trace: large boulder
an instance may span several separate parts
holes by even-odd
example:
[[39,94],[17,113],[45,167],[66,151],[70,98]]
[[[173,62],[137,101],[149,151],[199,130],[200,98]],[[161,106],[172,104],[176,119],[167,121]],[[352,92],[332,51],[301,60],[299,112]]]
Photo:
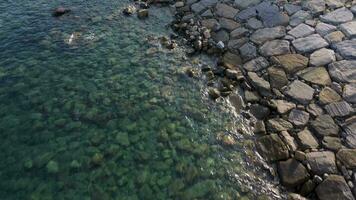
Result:
[[278,163],[278,170],[281,181],[284,186],[291,187],[295,187],[305,182],[309,178],[309,174],[306,168],[298,161],[292,158],[285,161],[282,161]]
[[307,162],[310,166],[313,173],[321,176],[325,173],[331,174],[335,174],[338,172],[337,169],[335,159],[335,155],[333,152],[329,151],[323,151],[321,152],[311,152],[306,154],[306,158]]
[[344,177],[336,175],[329,175],[323,182],[317,186],[316,191],[317,197],[321,200],[354,200],[354,198],[350,189],[344,178]]

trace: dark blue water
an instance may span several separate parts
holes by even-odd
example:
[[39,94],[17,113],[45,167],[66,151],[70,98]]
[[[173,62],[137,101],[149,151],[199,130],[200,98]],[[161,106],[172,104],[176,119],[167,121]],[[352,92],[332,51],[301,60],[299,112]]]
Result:
[[[201,58],[186,58],[182,48],[171,51],[160,47],[159,36],[168,36],[170,31],[167,25],[173,19],[169,8],[150,8],[150,18],[142,21],[134,17],[126,17],[121,14],[123,6],[128,4],[129,0],[109,1],[62,0],[58,1],[36,0],[2,0],[0,4],[0,150],[0,199],[29,199],[33,200],[68,199],[122,200],[129,199],[256,199],[266,186],[262,181],[264,174],[253,165],[255,159],[252,139],[248,135],[240,119],[229,112],[224,102],[215,104],[205,96],[206,89],[201,81],[185,76],[184,71],[186,66],[198,69],[197,63],[204,62]],[[70,7],[73,11],[68,15],[58,18],[51,17],[51,10],[59,5]],[[237,144],[227,146],[222,144],[221,139],[222,134],[224,139],[233,139]]]

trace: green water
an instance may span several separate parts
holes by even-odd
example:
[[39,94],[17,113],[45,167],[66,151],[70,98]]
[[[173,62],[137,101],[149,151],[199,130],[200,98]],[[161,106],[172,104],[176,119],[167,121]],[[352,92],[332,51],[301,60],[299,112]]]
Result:
[[[224,102],[215,104],[205,96],[206,89],[200,79],[189,78],[182,73],[184,66],[197,67],[202,58],[187,59],[180,48],[170,51],[160,47],[159,43],[151,38],[167,35],[171,32],[166,26],[172,20],[169,8],[151,8],[150,19],[142,21],[134,17],[121,16],[121,9],[129,0],[106,1],[64,0],[59,1],[36,0],[2,0],[0,4],[0,152],[0,199],[32,199],[91,199],[95,200],[118,199],[256,199],[268,184],[261,181],[266,175],[254,165],[252,138],[242,134],[243,126],[239,117],[231,115]],[[57,19],[51,16],[51,9],[59,5],[72,7],[72,14]],[[237,145],[225,147],[216,138],[220,132],[235,138]],[[73,41],[68,42],[73,33]]]

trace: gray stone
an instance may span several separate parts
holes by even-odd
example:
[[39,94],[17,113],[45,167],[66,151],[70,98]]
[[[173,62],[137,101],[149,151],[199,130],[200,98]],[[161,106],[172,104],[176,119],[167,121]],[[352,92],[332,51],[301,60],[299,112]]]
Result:
[[268,61],[263,57],[259,57],[257,58],[252,60],[244,64],[243,67],[245,69],[248,71],[256,72],[261,70],[267,68],[269,65]]
[[264,158],[265,158],[270,161],[275,161],[287,159],[289,156],[288,148],[277,134],[273,134],[269,135],[260,137],[257,141],[257,148]]
[[296,54],[286,54],[288,55],[284,55],[275,57],[275,62],[279,65],[289,74],[294,74],[294,73],[307,67],[309,60],[308,58],[303,56],[304,55]]
[[336,117],[342,117],[350,115],[354,111],[352,107],[345,101],[339,101],[341,102],[337,102],[331,103],[325,106],[325,109],[331,116]]
[[337,151],[342,148],[342,144],[340,138],[335,137],[331,137],[327,136],[323,138],[322,143],[323,147],[330,150],[335,151]]
[[311,152],[306,154],[306,158],[307,162],[310,166],[311,167],[311,171],[315,174],[322,176],[324,173],[333,174],[337,173],[337,169],[335,159],[335,155],[333,152],[327,151],[324,151],[320,152]]
[[345,167],[349,169],[356,169],[356,149],[342,149],[338,151],[336,155],[337,159],[342,162]]
[[229,33],[227,31],[223,30],[218,30],[220,31],[214,32],[212,33],[211,36],[214,41],[217,42],[221,41],[225,43],[228,41],[229,41]]
[[285,4],[284,7],[285,11],[289,14],[287,15],[292,15],[297,12],[301,10],[302,8],[302,7],[297,5],[291,4]]
[[235,0],[234,3],[237,7],[241,9],[245,9],[252,6],[259,4],[262,0],[248,0],[250,1],[242,0]]
[[274,119],[269,119],[267,122],[267,129],[272,132],[276,132],[278,133],[282,131],[287,131],[293,128],[293,125],[289,122],[281,118],[272,118]]
[[351,11],[355,14],[356,14],[356,5],[355,5],[351,7]]
[[296,104],[283,100],[271,100],[272,105],[277,109],[278,113],[283,114],[287,113],[291,110],[296,107]]
[[316,27],[315,29],[317,33],[321,35],[322,36],[324,36],[338,29],[337,28],[337,27],[333,25],[324,23],[323,22],[319,22]]
[[356,104],[356,84],[354,83],[350,84],[346,84],[344,87],[343,93],[343,97],[345,100],[346,101],[353,104]]
[[246,90],[244,93],[244,95],[246,102],[258,102],[260,98],[260,97],[257,92],[254,92]]
[[289,187],[295,187],[302,184],[303,183],[309,178],[309,174],[306,168],[298,161],[292,158],[286,161],[282,161],[278,163],[278,170],[281,181],[284,186]]
[[230,38],[234,39],[238,39],[246,35],[249,31],[249,30],[243,27],[240,27],[234,30],[230,33]]
[[336,48],[338,53],[345,59],[356,59],[356,40],[346,40],[341,42],[340,42],[336,44],[335,45]]
[[307,0],[309,1],[304,1],[303,4],[303,8],[309,10],[315,15],[320,14],[324,11],[326,7],[325,5],[325,1],[323,0]]
[[288,24],[289,20],[289,16],[285,14],[280,12],[279,7],[274,4],[267,2],[263,2],[266,3],[262,6],[257,7],[258,15],[266,27],[273,27],[282,25],[284,26]]
[[248,42],[248,38],[244,37],[245,38],[236,39],[232,39],[228,41],[228,49],[235,52],[238,52],[238,49]]
[[296,38],[304,37],[312,34],[313,32],[314,34],[315,29],[303,23],[301,24],[300,24],[288,32],[289,35],[291,35]]
[[191,6],[191,10],[196,13],[200,13],[201,12],[209,7],[213,6],[214,5],[219,1],[217,0],[202,0],[197,3],[192,4]]
[[307,111],[312,115],[315,117],[319,116],[323,114],[323,109],[321,107],[314,103],[310,104],[307,107]]
[[255,116],[256,119],[261,120],[265,119],[270,114],[270,110],[266,107],[259,104],[253,104],[251,105],[249,110],[252,115]]
[[310,123],[311,127],[316,134],[320,137],[329,136],[338,136],[339,130],[340,130],[338,126],[330,116],[331,115],[320,115],[320,116]]
[[296,140],[286,131],[282,131],[280,134],[280,136],[283,141],[287,146],[289,148],[290,152],[293,152],[297,150],[298,149],[298,145]]
[[[207,9],[207,10],[203,12],[200,16],[202,17],[209,18],[214,17],[213,13],[212,13],[211,9]],[[193,17],[191,18],[194,18],[194,14]]]
[[329,8],[334,9],[339,8],[344,6],[345,2],[345,0],[325,0],[325,2]]
[[247,61],[257,57],[257,51],[256,47],[252,44],[251,43],[247,43],[245,44],[239,48],[239,51],[242,58]]
[[350,189],[344,178],[344,177],[337,175],[329,175],[323,182],[317,186],[316,191],[317,197],[321,200],[354,200],[354,198]]
[[298,52],[304,53],[308,53],[324,47],[327,47],[329,44],[318,34],[315,34],[302,38],[297,39],[292,42],[293,46],[295,47]]
[[288,121],[289,121],[296,126],[299,127],[305,126],[308,123],[309,119],[309,113],[306,112],[298,109],[293,109],[289,114]]
[[251,82],[251,83],[262,96],[271,96],[271,90],[269,82],[258,76],[256,73],[252,72],[248,72],[248,76]]
[[339,94],[334,90],[329,87],[324,87],[326,88],[323,88],[319,95],[319,100],[322,105],[323,105],[335,102],[341,101],[341,98]]
[[304,22],[308,19],[312,19],[312,15],[307,11],[301,10],[297,12],[292,15],[290,19],[289,24],[294,27],[295,26],[296,26]]
[[218,3],[215,8],[215,13],[217,16],[227,18],[234,19],[234,18],[238,12],[238,10],[228,5],[222,3]]
[[288,80],[286,74],[283,69],[276,67],[271,67],[266,71],[268,71],[269,79],[271,86],[271,87],[275,88],[280,89],[286,85],[288,84]]
[[238,66],[241,65],[242,62],[240,56],[237,54],[227,51],[224,55],[222,59],[223,66],[224,66],[229,69],[238,69]]
[[345,141],[348,146],[356,149],[356,119],[347,120],[345,124],[342,125],[342,129],[343,129],[342,135],[345,137]]
[[255,123],[254,128],[254,133],[257,134],[266,134],[266,132],[265,125],[263,120],[259,120]]
[[302,104],[308,104],[313,98],[314,93],[314,89],[308,85],[298,80],[295,80],[288,86],[286,92],[285,92],[288,96]]
[[308,129],[303,129],[305,130],[301,131],[298,133],[297,134],[298,141],[302,150],[311,149],[315,149],[319,147],[319,145],[318,141],[315,137]]
[[246,26],[251,29],[256,29],[254,30],[259,29],[260,29],[264,27],[261,21],[255,18],[250,18],[247,22]]
[[348,22],[340,25],[340,28],[343,33],[348,37],[351,38],[356,36],[356,21],[350,21],[352,22]]
[[321,49],[316,51],[311,54],[310,59],[310,64],[314,66],[323,66],[331,63],[335,61],[336,61],[336,59],[334,51],[330,49],[323,48]]
[[356,60],[344,60],[340,61],[332,63],[328,66],[328,70],[331,77],[334,81],[346,83],[356,83]]
[[[244,21],[250,19],[248,18],[256,17],[257,15],[256,7],[252,7],[248,8],[239,12],[236,16],[236,19],[240,21]],[[247,0],[246,2],[248,2]]]
[[333,47],[334,45],[335,44],[342,41],[345,37],[345,35],[340,31],[336,31],[332,32],[328,34],[324,37],[328,43],[329,42]]
[[351,11],[346,8],[340,8],[338,9],[333,11],[325,15],[320,16],[320,20],[324,22],[329,23],[336,25],[344,23],[352,20],[354,16],[353,15]]
[[313,84],[324,85],[329,85],[331,84],[331,80],[329,75],[327,71],[324,67],[310,67],[298,72],[298,76],[307,81]]
[[212,29],[213,31],[214,27],[219,26],[220,26],[217,20],[215,19],[205,19],[201,21],[202,26],[208,28],[208,29]]
[[284,37],[286,35],[286,31],[285,27],[281,26],[277,26],[279,27],[259,29],[252,34],[250,38],[251,40],[252,41],[257,44],[260,45],[267,41],[273,40],[275,39]]
[[265,56],[273,56],[286,54],[290,53],[290,45],[289,41],[285,40],[274,40],[266,42],[264,45],[262,45],[260,49],[260,53]]
[[231,19],[224,18],[220,18],[219,21],[219,25],[220,23],[221,28],[225,29],[229,31],[232,31],[237,28],[240,27],[240,24],[237,22]]

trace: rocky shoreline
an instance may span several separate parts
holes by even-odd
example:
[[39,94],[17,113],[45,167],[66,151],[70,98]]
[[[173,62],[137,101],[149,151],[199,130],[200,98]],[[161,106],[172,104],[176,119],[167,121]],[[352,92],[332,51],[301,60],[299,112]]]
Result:
[[[356,1],[348,0],[312,0],[308,1],[266,0],[191,0],[170,2],[160,0],[161,3],[170,3],[176,8],[176,19],[172,25],[173,29],[184,36],[186,43],[192,46],[190,54],[203,52],[220,57],[217,67],[204,66],[202,70],[208,79],[209,95],[214,99],[227,97],[238,87],[242,87],[244,91],[242,98],[246,104],[243,108],[242,114],[252,122],[257,139],[256,144],[259,153],[276,168],[281,184],[289,189],[289,199],[318,199],[322,200],[335,199],[355,199],[356,193],[356,118],[355,114],[356,96]],[[193,76],[193,72],[187,72]]]

